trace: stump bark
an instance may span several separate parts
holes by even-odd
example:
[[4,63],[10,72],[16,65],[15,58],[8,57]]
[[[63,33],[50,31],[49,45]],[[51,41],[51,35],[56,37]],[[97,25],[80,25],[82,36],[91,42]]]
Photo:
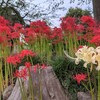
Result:
[[[63,89],[60,83],[53,70],[52,67],[48,67],[45,69],[43,69],[41,73],[35,73],[31,72],[32,79],[33,83],[34,95],[34,100],[39,100],[39,97],[42,92],[42,100],[69,100],[66,94],[65,94]],[[14,88],[11,94],[7,100],[22,100],[21,97],[20,89],[19,85],[18,80],[17,80]],[[27,89],[27,95],[29,90],[28,87],[29,82],[28,80],[24,80],[26,91]],[[27,100],[31,100],[30,98]]]
[[82,92],[78,92],[77,94],[78,100],[92,100],[91,95],[88,93]]

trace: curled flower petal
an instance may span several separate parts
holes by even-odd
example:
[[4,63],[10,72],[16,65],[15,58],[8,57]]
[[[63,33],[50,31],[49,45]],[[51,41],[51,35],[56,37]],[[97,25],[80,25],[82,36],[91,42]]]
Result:
[[84,63],[84,67],[87,68],[87,64],[89,63]]
[[79,64],[80,60],[76,58],[75,63],[77,66]]

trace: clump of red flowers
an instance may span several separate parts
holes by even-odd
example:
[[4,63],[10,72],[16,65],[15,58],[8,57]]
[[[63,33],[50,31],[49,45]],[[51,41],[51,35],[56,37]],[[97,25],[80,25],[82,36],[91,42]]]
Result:
[[33,66],[32,67],[30,62],[25,62],[25,67],[21,68],[20,70],[16,70],[14,74],[15,77],[25,79],[26,80],[29,75],[28,69],[31,67],[30,71],[32,68],[32,70],[35,74],[38,70],[41,70],[47,68],[47,65],[43,64],[42,65],[38,64],[37,64]]
[[9,25],[9,21],[4,18],[5,17],[0,16],[0,25],[2,26]]
[[76,22],[76,18],[72,17],[66,17],[61,19],[62,21],[61,25],[60,25],[63,31],[68,32],[72,32],[76,31],[76,25],[77,27]]
[[80,85],[81,81],[85,81],[87,77],[87,75],[82,73],[81,74],[77,74],[73,76],[73,79],[77,81],[78,85],[79,83]]
[[63,39],[62,29],[60,28],[55,27],[55,29],[54,27],[51,33],[50,38],[51,39],[53,43],[58,43],[62,41]]
[[22,78],[26,80],[28,76],[28,72],[25,66],[24,68],[23,68],[20,70],[16,70],[14,74],[14,76],[18,78]]
[[49,38],[50,32],[51,32],[51,28],[47,25],[45,21],[38,20],[38,21],[31,22],[29,27],[25,29],[26,31],[25,36],[26,38],[24,39],[28,42],[36,41],[34,40],[37,38],[41,38],[42,37]]
[[36,70],[43,69],[47,68],[47,65],[43,64],[42,65],[36,64],[35,66],[34,64],[33,71],[35,73],[38,71]]
[[15,23],[13,27],[12,25],[9,21],[4,18],[5,17],[0,16],[0,44],[4,45],[2,46],[7,46],[7,47],[11,45],[9,45],[11,42],[12,40],[14,44],[14,40],[18,40],[19,42],[20,34],[21,33],[23,33],[24,29],[22,25],[19,23]]
[[82,24],[88,25],[90,27],[96,26],[94,25],[96,24],[94,20],[91,16],[82,16],[80,20],[81,20]]
[[25,34],[24,32],[25,40],[26,42],[30,44],[34,44],[32,43],[36,42],[37,39],[43,38],[50,39],[51,29],[46,23],[47,22],[39,20],[37,21],[31,22],[29,27],[25,28]]
[[25,49],[20,52],[20,57],[23,58],[26,56],[26,57],[29,56],[33,56],[31,57],[36,56],[36,52],[35,54],[32,50]]
[[32,57],[36,56],[36,53],[31,50],[23,49],[25,50],[23,50],[18,54],[12,55],[7,57],[7,63],[9,63],[13,65],[15,65],[20,64],[23,58],[28,56]]
[[92,43],[96,45],[96,46],[100,46],[100,35],[96,35],[89,41]]
[[17,55],[14,55],[7,57],[7,63],[8,63],[12,64],[16,66],[16,65],[21,63],[21,57],[20,59],[19,55],[15,54]]
[[37,20],[39,21],[35,21],[31,23],[30,24],[30,28],[34,29],[34,32],[38,34],[36,35],[42,35],[40,34],[44,35],[48,35],[50,32],[51,28],[47,25],[45,21]]
[[30,62],[25,62],[25,67],[29,69],[31,66],[32,66]]

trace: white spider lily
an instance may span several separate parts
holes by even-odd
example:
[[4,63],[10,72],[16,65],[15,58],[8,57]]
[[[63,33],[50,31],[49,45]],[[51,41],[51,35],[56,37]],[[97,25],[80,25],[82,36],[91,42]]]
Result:
[[75,54],[77,58],[76,60],[78,60],[74,62],[77,62],[81,60],[83,60],[85,62],[84,67],[87,67],[87,64],[90,63],[94,62],[94,61],[93,57],[92,59],[93,55],[96,55],[95,49],[92,47],[83,46],[83,47],[78,50]]
[[98,53],[100,53],[100,46],[99,46],[94,50]]
[[96,58],[95,56],[95,61],[97,64],[97,68],[95,69],[100,70],[100,53],[97,53]]
[[28,45],[28,44],[25,40],[24,41],[25,37],[24,35],[20,33],[20,39],[19,37],[20,42],[24,43],[24,44]]

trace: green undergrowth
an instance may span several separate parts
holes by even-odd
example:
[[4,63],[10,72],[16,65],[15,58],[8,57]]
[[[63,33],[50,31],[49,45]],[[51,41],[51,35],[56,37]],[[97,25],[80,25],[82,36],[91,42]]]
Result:
[[65,90],[65,92],[68,91],[69,95],[72,95],[70,96],[71,98],[69,99],[73,100],[77,100],[77,94],[75,94],[79,91],[86,91],[86,89],[80,84],[79,86],[73,78],[73,75],[80,73],[86,73],[86,68],[83,67],[83,62],[82,62],[78,65],[76,65],[74,61],[69,60],[65,57],[62,57],[58,56],[60,57],[55,57],[50,63],[54,70],[57,76]]

